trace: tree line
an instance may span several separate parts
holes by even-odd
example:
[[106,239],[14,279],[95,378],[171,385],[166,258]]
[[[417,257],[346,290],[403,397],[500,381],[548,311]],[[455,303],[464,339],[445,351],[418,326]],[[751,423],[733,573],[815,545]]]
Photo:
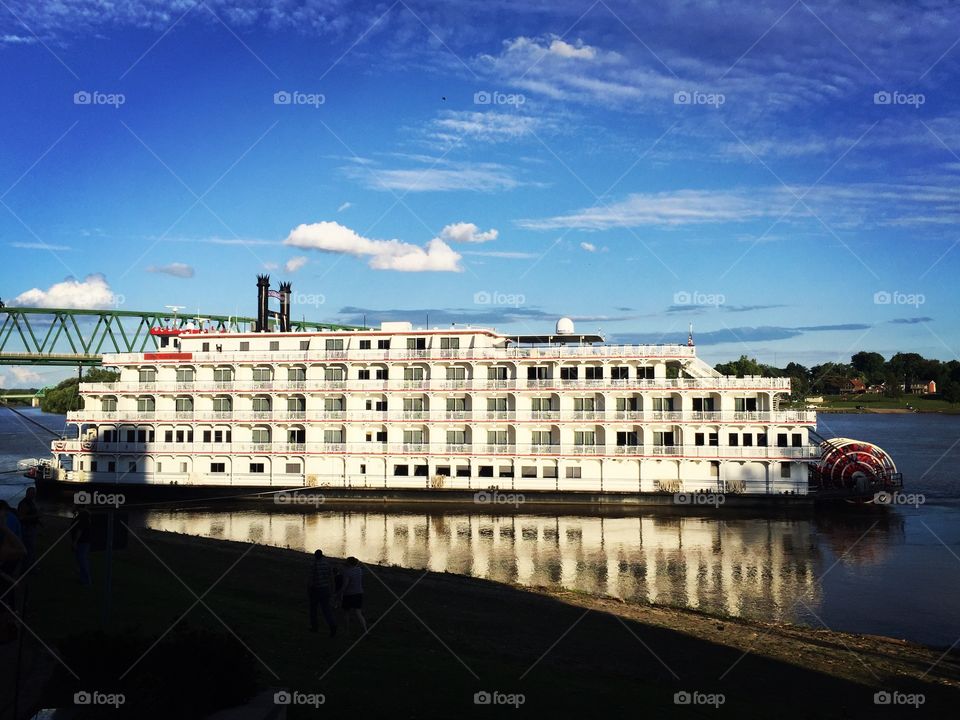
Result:
[[903,387],[935,381],[938,396],[952,403],[960,403],[960,362],[953,360],[947,362],[925,358],[916,353],[897,353],[888,360],[878,352],[861,351],[851,356],[850,363],[830,362],[809,367],[792,362],[781,368],[760,363],[755,359],[743,355],[737,360],[716,365],[715,369],[723,374],[736,376],[757,375],[767,377],[789,377],[792,381],[792,397],[824,394],[831,395],[840,394],[855,378],[868,386],[883,386],[883,394],[889,397],[897,397],[903,394]]
[[[64,380],[47,391],[41,401],[41,411],[58,414],[64,414],[69,411],[80,409],[80,397],[78,389],[80,380],[75,377]],[[119,379],[119,373],[98,368],[91,368],[83,378],[83,382],[114,382]]]

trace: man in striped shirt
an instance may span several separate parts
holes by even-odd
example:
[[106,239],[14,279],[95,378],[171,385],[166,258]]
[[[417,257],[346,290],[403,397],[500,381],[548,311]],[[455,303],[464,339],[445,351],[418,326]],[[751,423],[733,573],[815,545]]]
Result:
[[331,605],[334,583],[333,569],[322,553],[318,548],[315,552],[308,582],[308,588],[310,627],[310,632],[318,632],[318,608],[322,613],[332,638],[336,633],[336,624]]

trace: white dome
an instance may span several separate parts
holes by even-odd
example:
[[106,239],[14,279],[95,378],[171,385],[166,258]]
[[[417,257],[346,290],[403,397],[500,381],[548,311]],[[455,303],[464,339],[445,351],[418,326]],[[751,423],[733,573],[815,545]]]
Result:
[[567,317],[563,317],[558,320],[556,324],[556,334],[561,335],[573,335],[575,331],[573,320]]

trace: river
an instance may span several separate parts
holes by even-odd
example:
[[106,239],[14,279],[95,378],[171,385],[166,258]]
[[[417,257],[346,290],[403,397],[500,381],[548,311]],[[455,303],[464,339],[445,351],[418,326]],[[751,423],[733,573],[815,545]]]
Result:
[[[773,619],[829,629],[886,635],[946,647],[960,639],[960,442],[960,416],[822,414],[819,425],[821,434],[869,440],[890,451],[904,475],[907,492],[919,494],[917,505],[893,507],[881,512],[821,512],[795,517],[754,515],[744,517],[714,509],[681,516],[651,510],[626,516],[526,513],[496,515],[428,507],[418,512],[325,506],[304,511],[228,509],[221,506],[148,512],[135,520],[157,529],[307,550],[320,547],[333,556],[355,555],[363,561],[464,574],[506,582],[599,593],[639,602],[652,602],[756,619]],[[45,457],[51,436],[9,412],[0,409],[0,471],[12,470],[20,457]],[[15,504],[27,485],[13,473],[0,474],[0,495]],[[57,432],[63,428],[63,417],[27,410],[26,415]]]

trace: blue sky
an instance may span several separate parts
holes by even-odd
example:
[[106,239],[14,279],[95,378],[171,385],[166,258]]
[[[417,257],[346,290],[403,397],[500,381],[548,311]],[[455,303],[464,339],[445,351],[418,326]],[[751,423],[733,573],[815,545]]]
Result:
[[252,313],[256,272],[294,282],[297,317],[347,322],[401,319],[480,323],[511,332],[547,331],[562,314],[615,340],[684,341],[691,321],[703,356],[715,363],[746,353],[778,364],[844,359],[857,350],[910,351],[952,360],[960,344],[954,281],[960,261],[960,119],[955,92],[960,68],[960,8],[946,4],[781,2],[751,3],[487,2],[131,2],[0,2],[0,138],[0,296],[10,303],[159,309],[173,303],[211,313]]

